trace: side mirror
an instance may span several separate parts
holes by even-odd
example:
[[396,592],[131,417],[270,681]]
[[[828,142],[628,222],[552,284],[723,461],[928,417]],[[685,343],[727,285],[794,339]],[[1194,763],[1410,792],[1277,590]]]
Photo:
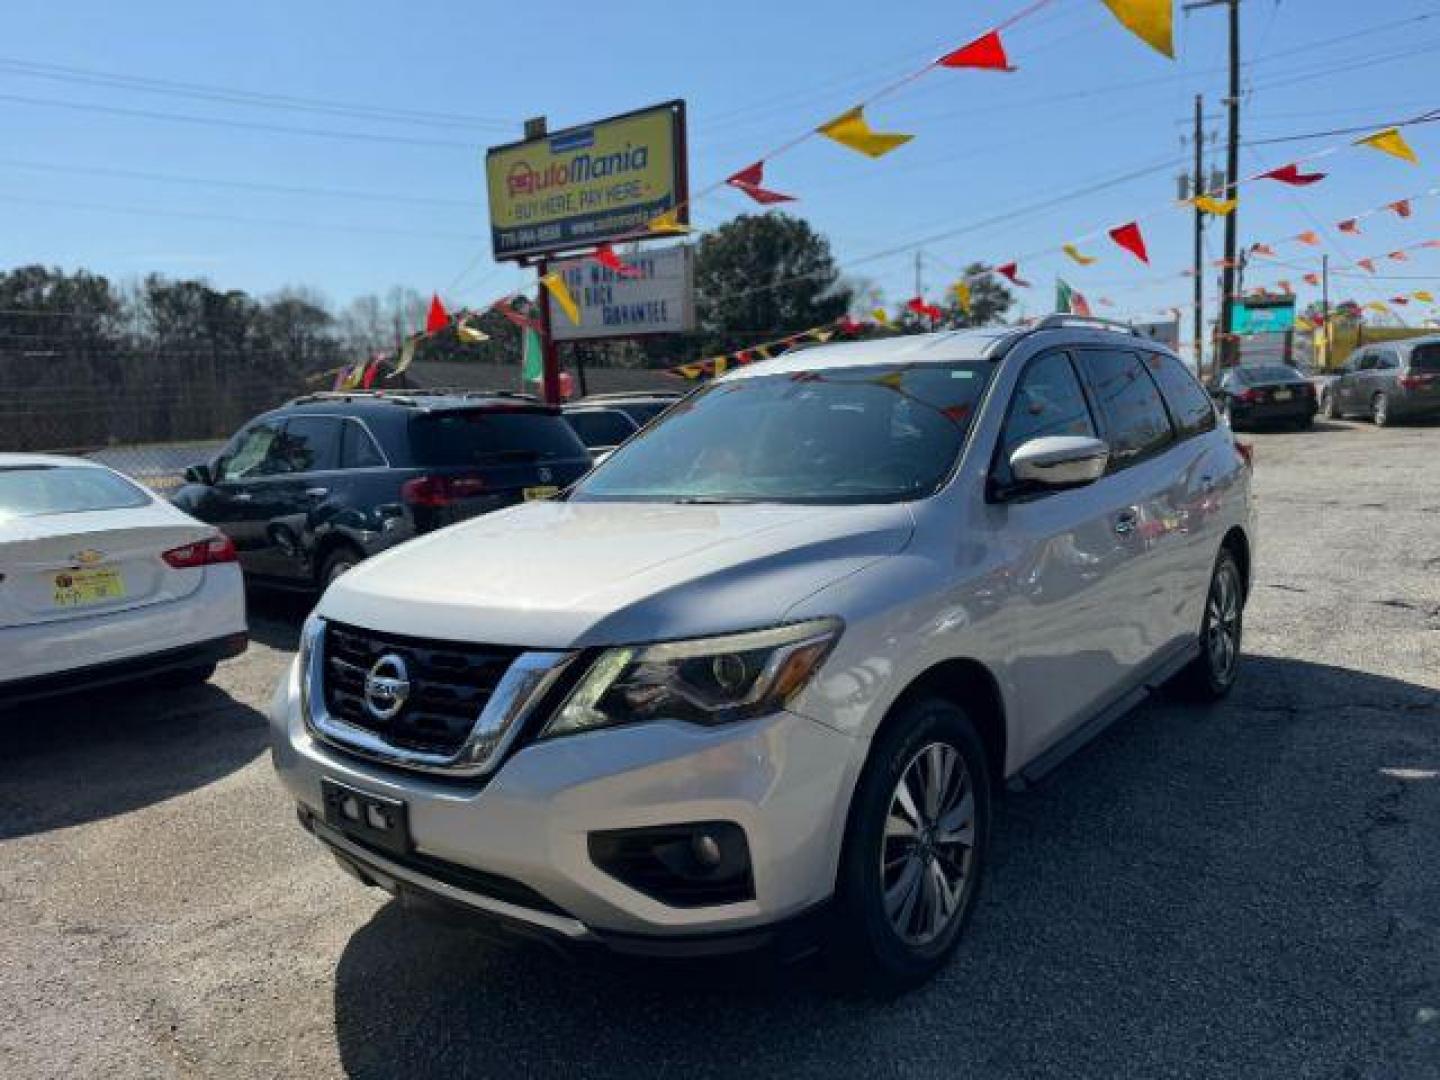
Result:
[[210,465],[202,463],[186,467],[183,472],[183,477],[187,482],[210,486],[214,483],[213,473]]
[[1109,463],[1110,449],[1103,440],[1078,436],[1046,436],[1027,441],[1015,450],[1010,459],[1011,472],[1016,482],[1050,488],[1065,488],[1085,485],[1102,478]]

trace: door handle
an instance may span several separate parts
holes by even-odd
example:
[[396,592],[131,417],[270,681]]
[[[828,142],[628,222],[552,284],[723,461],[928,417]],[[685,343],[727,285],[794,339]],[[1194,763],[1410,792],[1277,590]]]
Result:
[[1120,535],[1127,535],[1133,532],[1137,525],[1137,514],[1133,511],[1127,510],[1119,513],[1116,517],[1114,524],[1114,531]]
[[305,490],[307,496],[318,498],[323,497],[328,494],[328,488],[322,487],[312,487]]

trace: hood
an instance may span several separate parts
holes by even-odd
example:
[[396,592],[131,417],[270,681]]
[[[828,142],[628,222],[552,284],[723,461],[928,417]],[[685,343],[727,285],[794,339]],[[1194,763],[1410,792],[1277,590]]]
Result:
[[902,551],[913,530],[913,518],[905,504],[869,506],[692,505],[547,502],[530,503],[468,521],[414,540],[363,563],[329,588],[317,609],[322,616],[359,626],[421,637],[543,648],[564,648],[679,638],[761,627],[782,620],[789,609],[816,591],[882,557]]

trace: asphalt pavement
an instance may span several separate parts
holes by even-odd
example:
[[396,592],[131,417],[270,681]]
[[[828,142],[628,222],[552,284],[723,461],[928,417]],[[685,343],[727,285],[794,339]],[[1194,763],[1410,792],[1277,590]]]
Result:
[[781,968],[767,962],[565,962],[540,947],[499,948],[460,928],[429,922],[354,883],[301,832],[269,765],[262,709],[293,650],[305,601],[273,596],[254,600],[254,647],[193,691],[115,691],[0,717],[0,1075],[7,1077],[647,1076],[1242,1077],[1440,1078],[1440,430],[1334,423],[1307,433],[1254,435],[1262,532],[1241,683],[1228,703],[1208,709],[1157,699],[1122,721],[1034,790],[1007,798],[997,817],[994,856],[968,936],[952,964],[927,988],[885,1003],[834,994],[816,965]]

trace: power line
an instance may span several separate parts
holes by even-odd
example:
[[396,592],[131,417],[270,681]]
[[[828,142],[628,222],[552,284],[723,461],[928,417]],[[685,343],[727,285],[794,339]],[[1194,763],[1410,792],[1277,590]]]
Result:
[[86,68],[0,57],[0,70],[24,76],[65,82],[125,89],[141,92],[265,108],[395,122],[425,124],[448,127],[469,126],[511,130],[518,126],[519,120],[492,117],[366,105],[304,96],[275,94],[234,88],[129,75]]

